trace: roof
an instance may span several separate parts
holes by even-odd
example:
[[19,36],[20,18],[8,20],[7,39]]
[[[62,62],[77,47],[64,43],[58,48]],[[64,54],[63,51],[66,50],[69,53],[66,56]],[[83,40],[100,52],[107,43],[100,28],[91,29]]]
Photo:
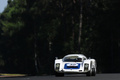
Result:
[[69,54],[64,57],[73,56],[83,57],[87,57],[82,54]]

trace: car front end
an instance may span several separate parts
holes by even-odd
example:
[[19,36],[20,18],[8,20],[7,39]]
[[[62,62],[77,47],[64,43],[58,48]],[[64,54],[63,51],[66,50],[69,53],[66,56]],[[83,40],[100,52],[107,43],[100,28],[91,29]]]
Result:
[[66,62],[61,63],[63,64],[57,63],[56,66],[55,71],[59,73],[87,73],[89,70],[89,66],[86,64],[81,63],[83,62],[68,62],[70,63]]
[[63,73],[77,74],[75,73],[80,74],[86,74],[88,76],[92,76],[90,75],[95,76],[96,72],[96,68],[95,63],[96,63],[94,59],[88,59],[84,56],[82,55],[76,56],[78,55],[69,55],[65,56],[63,59],[56,59],[55,61],[54,68],[56,77],[57,76],[62,76],[65,74]]

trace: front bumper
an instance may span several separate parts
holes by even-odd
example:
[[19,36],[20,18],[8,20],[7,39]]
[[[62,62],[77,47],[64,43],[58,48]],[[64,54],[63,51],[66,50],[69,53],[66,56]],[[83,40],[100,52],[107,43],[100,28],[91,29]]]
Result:
[[[60,67],[55,67],[55,71],[58,73],[85,73],[89,72],[89,69],[86,65],[86,63],[84,67],[83,63],[64,63],[60,65],[59,63],[59,66]],[[58,65],[58,64],[57,62],[56,66]]]
[[79,70],[71,69],[66,69],[68,70],[64,69],[63,70],[57,71],[55,72],[62,73],[76,73],[83,74],[88,72],[89,71],[85,71],[78,69]]

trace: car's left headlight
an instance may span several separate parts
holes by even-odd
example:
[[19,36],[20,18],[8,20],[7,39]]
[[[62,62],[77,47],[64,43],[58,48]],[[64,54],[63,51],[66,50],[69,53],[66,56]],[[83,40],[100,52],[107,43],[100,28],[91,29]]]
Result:
[[59,71],[60,65],[60,63],[56,63],[56,71]]

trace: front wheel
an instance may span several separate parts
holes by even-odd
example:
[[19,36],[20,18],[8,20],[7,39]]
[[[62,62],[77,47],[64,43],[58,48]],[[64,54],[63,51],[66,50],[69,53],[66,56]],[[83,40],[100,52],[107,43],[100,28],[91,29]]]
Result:
[[61,73],[55,72],[55,76],[58,77],[63,77],[64,75],[64,73]]
[[86,73],[86,76],[92,76],[92,69]]
[[95,68],[92,68],[92,76],[95,76],[96,74]]
[[90,71],[86,73],[86,76],[91,76],[91,71]]

